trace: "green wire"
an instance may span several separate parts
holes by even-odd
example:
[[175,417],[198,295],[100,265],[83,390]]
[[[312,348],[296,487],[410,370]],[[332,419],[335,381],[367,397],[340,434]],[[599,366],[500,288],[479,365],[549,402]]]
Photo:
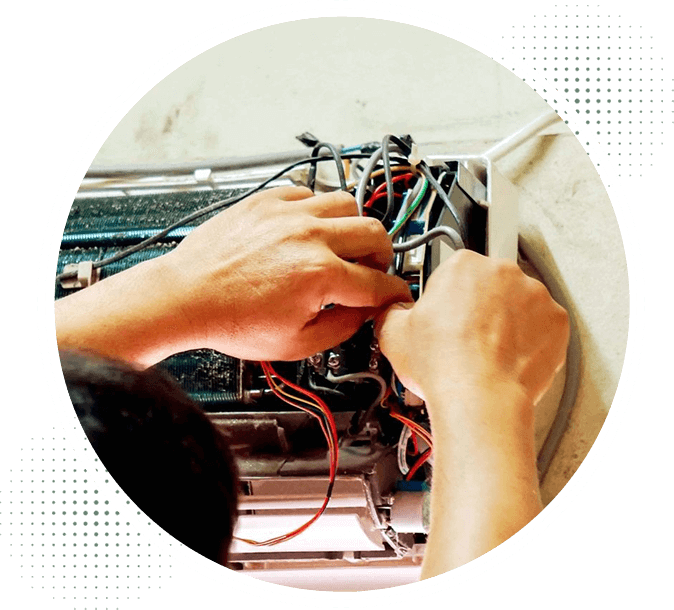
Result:
[[389,231],[389,235],[395,235],[411,216],[417,208],[425,196],[426,192],[428,188],[429,182],[425,177],[424,182],[422,186],[421,190],[417,197],[413,202],[401,220]]

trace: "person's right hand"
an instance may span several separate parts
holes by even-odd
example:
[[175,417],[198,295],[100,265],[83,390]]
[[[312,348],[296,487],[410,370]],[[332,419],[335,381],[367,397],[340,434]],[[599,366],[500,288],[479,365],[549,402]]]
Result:
[[308,188],[280,187],[250,196],[198,226],[172,252],[136,265],[56,302],[57,334],[60,348],[86,348],[104,355],[148,366],[181,351],[208,347],[238,358],[252,360],[298,360],[341,343],[355,333],[363,323],[396,301],[413,300],[405,281],[385,273],[393,257],[391,240],[379,220],[358,216],[355,199],[347,193],[335,192],[315,196]]
[[489,259],[471,251],[463,250],[456,253],[433,272],[422,296],[416,304],[395,304],[379,318],[377,325],[380,347],[404,385],[423,398],[441,383],[443,387],[517,387],[524,391],[528,400],[535,404],[550,386],[555,374],[563,366],[568,342],[569,325],[567,312],[554,301],[541,283],[525,275],[514,262]]
[[332,192],[315,196],[307,187],[279,187],[250,196],[198,227],[165,259],[173,268],[173,278],[180,278],[172,290],[188,321],[194,345],[213,348],[233,356],[253,360],[297,360],[334,346],[351,337],[365,321],[395,301],[412,299],[406,282],[385,272],[393,257],[391,240],[382,224],[375,219],[358,216],[355,199],[346,192]]

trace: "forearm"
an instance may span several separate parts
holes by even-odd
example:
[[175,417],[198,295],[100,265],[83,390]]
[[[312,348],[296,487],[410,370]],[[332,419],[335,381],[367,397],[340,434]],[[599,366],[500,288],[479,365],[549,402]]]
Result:
[[421,578],[428,578],[465,564],[494,548],[514,534],[538,514],[542,507],[540,499],[535,456],[533,410],[518,387],[478,388],[440,385],[427,396],[434,439],[434,467],[431,502],[431,526]]
[[179,280],[164,256],[137,265],[59,300],[55,304],[56,335],[60,349],[78,349],[94,351],[104,356],[123,360],[145,366],[150,366],[174,353],[191,348],[187,341],[190,334],[189,324],[181,314],[180,304],[175,302],[175,282]]

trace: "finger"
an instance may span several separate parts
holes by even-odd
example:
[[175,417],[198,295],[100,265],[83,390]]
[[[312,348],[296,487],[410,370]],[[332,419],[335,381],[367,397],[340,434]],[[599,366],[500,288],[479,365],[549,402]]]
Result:
[[358,210],[355,199],[352,195],[343,191],[334,191],[317,195],[305,201],[307,211],[313,215],[320,218],[332,218],[354,216],[358,216]]
[[314,196],[314,193],[308,187],[302,186],[284,186],[282,187],[277,187],[263,191],[260,195],[265,198],[272,197],[284,201],[295,201],[308,199]]
[[335,272],[330,280],[323,303],[331,303],[353,307],[369,307],[380,308],[399,301],[408,302],[412,301],[412,295],[406,282],[397,276],[389,275],[379,270],[338,259],[339,263],[335,267]]
[[317,316],[306,325],[302,331],[300,340],[303,352],[308,356],[340,344],[352,337],[363,325],[369,319],[377,312],[372,308],[353,308],[338,305],[331,309],[321,311]]
[[348,260],[356,260],[385,272],[393,260],[392,242],[383,225],[377,219],[362,217],[347,217],[341,218],[326,219],[324,223],[326,230],[326,243],[338,257]]

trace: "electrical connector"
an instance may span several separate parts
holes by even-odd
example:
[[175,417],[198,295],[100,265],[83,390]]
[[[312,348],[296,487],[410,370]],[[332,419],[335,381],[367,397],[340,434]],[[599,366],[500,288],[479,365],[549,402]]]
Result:
[[61,286],[65,289],[72,289],[85,288],[99,280],[99,270],[93,267],[93,261],[81,261],[83,262],[69,264],[64,267],[63,274],[68,276],[61,280]]
[[296,137],[296,139],[306,146],[312,148],[317,145],[320,141],[318,138],[309,132],[304,132]]

